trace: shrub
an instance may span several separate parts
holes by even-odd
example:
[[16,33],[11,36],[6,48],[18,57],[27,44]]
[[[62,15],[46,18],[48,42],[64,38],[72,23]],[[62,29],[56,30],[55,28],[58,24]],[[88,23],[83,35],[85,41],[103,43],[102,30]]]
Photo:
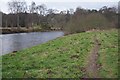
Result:
[[109,28],[110,24],[108,21],[102,14],[98,13],[89,13],[91,14],[83,15],[77,15],[72,17],[68,23],[67,23],[65,28],[63,29],[66,31],[70,33],[74,33],[81,32],[93,29],[104,29]]

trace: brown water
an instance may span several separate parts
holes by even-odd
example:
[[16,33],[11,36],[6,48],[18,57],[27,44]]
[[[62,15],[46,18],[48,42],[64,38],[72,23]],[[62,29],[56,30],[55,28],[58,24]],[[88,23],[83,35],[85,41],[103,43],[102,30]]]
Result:
[[21,49],[27,48],[40,44],[56,38],[64,35],[64,33],[60,31],[55,31],[51,32],[36,32],[26,33],[22,33],[8,34],[0,35],[0,54],[2,55],[10,53],[14,51],[23,50]]

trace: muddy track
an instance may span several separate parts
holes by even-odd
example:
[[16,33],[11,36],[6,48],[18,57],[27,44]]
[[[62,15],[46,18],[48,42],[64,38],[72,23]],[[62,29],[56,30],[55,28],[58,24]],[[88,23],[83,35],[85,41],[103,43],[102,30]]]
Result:
[[87,62],[86,69],[86,73],[85,77],[88,78],[99,78],[100,76],[99,77],[99,72],[98,71],[99,67],[97,63],[98,56],[98,52],[101,44],[99,42],[95,34],[94,39],[94,46],[90,53],[90,54],[87,59],[88,59]]

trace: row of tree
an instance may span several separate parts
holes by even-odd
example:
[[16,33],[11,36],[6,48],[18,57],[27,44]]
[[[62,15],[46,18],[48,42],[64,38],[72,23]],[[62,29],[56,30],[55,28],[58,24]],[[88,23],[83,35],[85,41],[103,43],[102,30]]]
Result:
[[88,9],[84,9],[80,7],[77,7],[75,11],[72,9],[71,9],[64,11],[60,11],[52,9],[47,9],[47,6],[44,4],[38,5],[37,6],[35,2],[32,2],[31,5],[27,6],[26,2],[22,1],[23,2],[17,1],[11,1],[13,2],[8,2],[9,9],[10,13],[8,14],[2,13],[2,27],[28,27],[26,28],[37,26],[43,28],[41,29],[45,29],[58,28],[63,29],[72,33],[77,32],[88,30],[94,28],[100,28],[98,29],[113,27],[118,27],[118,17],[119,13],[118,12],[118,8],[114,7],[109,7],[105,6],[99,9],[100,10],[91,9],[93,10]]

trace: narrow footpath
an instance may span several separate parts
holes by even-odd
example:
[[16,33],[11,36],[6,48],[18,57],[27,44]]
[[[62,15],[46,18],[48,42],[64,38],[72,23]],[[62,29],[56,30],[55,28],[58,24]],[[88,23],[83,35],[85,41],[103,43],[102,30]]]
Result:
[[86,73],[85,77],[88,78],[100,78],[98,70],[99,70],[99,67],[97,63],[98,56],[98,52],[101,44],[100,44],[98,39],[97,38],[95,34],[94,39],[94,46],[91,52],[90,51],[90,55],[88,57],[86,68]]

